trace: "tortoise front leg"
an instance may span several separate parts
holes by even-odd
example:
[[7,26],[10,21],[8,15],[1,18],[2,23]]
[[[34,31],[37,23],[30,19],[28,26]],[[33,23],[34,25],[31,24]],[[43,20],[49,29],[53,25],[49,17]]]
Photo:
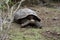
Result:
[[21,28],[23,28],[27,26],[30,22],[29,20],[21,24]]

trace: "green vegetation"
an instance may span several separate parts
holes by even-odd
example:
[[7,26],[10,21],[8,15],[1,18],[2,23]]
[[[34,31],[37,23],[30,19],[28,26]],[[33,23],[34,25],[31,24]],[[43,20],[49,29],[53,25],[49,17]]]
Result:
[[[60,32],[60,27],[55,27],[57,28],[53,27],[43,27],[43,29],[39,29],[29,28],[24,28],[14,27],[10,30],[9,34],[10,36],[10,40],[54,40],[55,38],[54,37],[50,38],[46,37],[43,35],[42,36],[42,32],[44,32],[48,30],[51,31]],[[57,40],[59,40],[58,38]]]
[[[58,32],[56,33],[60,34],[60,19],[56,20],[52,20],[53,18],[58,17],[59,19],[60,15],[60,9],[58,8],[59,9],[45,7],[35,6],[37,7],[31,7],[31,9],[34,9],[38,11],[39,13],[40,18],[41,17],[43,24],[42,23],[43,27],[42,29],[32,28],[20,28],[20,25],[13,23],[8,33],[9,37],[9,40],[60,40],[60,36],[58,37],[55,36],[49,37],[50,35],[47,36],[42,34],[47,31]],[[14,0],[13,1],[11,0],[3,0],[5,1],[0,1],[0,9],[8,9],[7,6],[8,3],[9,7],[13,6],[13,5],[19,1],[19,0],[15,2]],[[37,0],[33,0],[34,4],[36,1]],[[55,1],[56,3],[56,0],[52,0]],[[35,1],[35,2],[34,3],[34,1]],[[26,1],[26,3],[27,3],[27,2]],[[18,4],[17,3],[17,5],[18,5]],[[17,7],[17,6],[16,5],[16,7]],[[10,11],[9,10],[9,12],[10,12]]]

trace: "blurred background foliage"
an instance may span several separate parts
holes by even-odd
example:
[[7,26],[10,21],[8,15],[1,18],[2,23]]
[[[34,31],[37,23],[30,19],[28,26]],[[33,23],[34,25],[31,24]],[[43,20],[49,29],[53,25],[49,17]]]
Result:
[[[32,4],[37,5],[41,3],[60,3],[60,0],[25,0],[24,3],[21,4],[24,5],[28,4],[29,6],[29,4],[34,5]],[[9,4],[11,6],[15,4],[20,1],[22,0],[0,0],[0,9],[4,8],[5,9],[6,8],[6,4]],[[28,2],[28,3],[27,4],[27,2]]]

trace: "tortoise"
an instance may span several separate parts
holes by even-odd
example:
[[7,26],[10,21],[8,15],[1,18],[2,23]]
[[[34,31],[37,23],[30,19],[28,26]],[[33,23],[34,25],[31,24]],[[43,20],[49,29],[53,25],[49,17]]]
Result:
[[34,28],[42,28],[40,24],[41,19],[39,18],[36,12],[28,8],[21,8],[23,9],[19,9],[14,15],[14,22],[15,22],[21,25],[22,28],[26,27],[28,25],[32,26],[35,25],[36,27]]

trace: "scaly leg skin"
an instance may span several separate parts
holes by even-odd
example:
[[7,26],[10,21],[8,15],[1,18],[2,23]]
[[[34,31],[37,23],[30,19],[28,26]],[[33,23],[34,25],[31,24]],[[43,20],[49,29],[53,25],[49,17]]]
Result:
[[25,28],[30,22],[29,20],[21,24],[21,28]]
[[36,21],[35,23],[37,29],[38,28],[42,29],[42,25],[41,27],[40,22]]

